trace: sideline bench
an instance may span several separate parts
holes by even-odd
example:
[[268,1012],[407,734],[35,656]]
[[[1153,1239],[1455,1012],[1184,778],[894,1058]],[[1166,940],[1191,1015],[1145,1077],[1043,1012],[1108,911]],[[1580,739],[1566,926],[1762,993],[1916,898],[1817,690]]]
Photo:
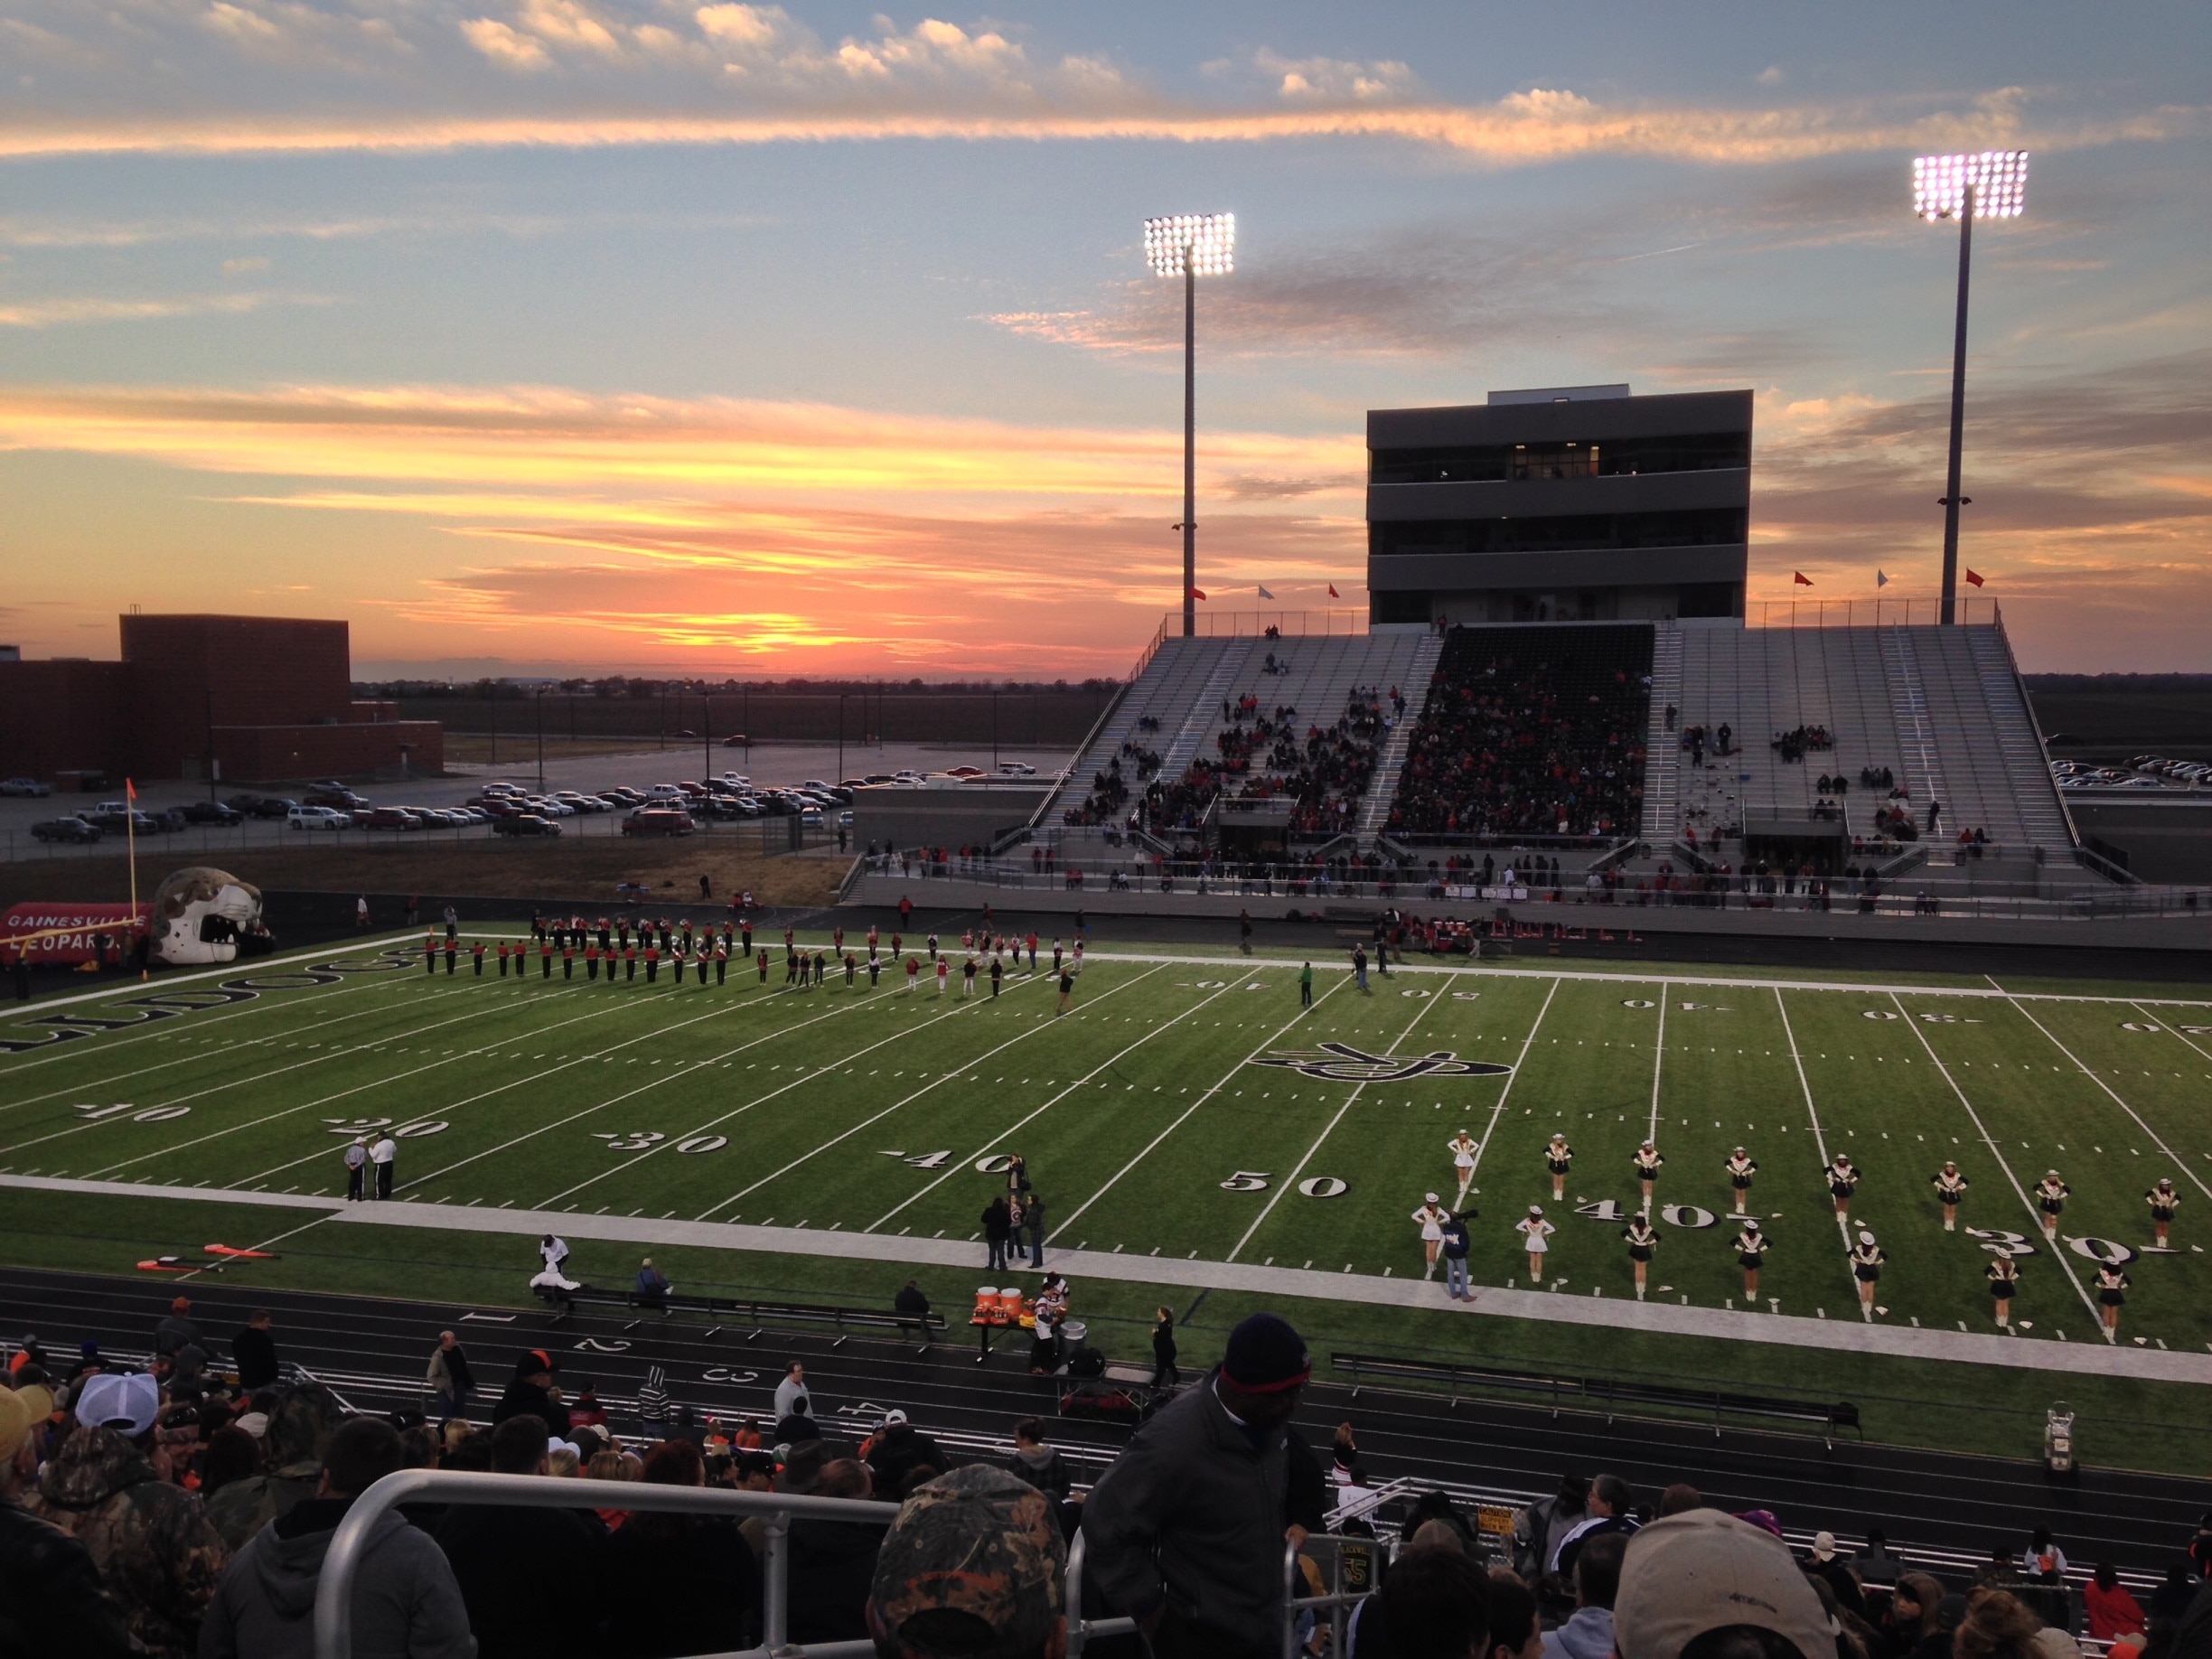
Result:
[[1603,1414],[1609,1427],[1623,1408],[1647,1407],[1675,1412],[1711,1413],[1717,1439],[1727,1418],[1801,1422],[1820,1426],[1825,1447],[1832,1451],[1839,1430],[1849,1429],[1863,1438],[1860,1411],[1854,1403],[1804,1401],[1756,1394],[1558,1373],[1530,1373],[1375,1354],[1332,1354],[1332,1366],[1353,1375],[1354,1399],[1367,1378],[1446,1384],[1455,1409],[1462,1393],[1505,1392],[1547,1396],[1555,1419],[1562,1408]]
[[[538,1298],[554,1310],[551,1324],[558,1325],[579,1307],[604,1308],[672,1316],[679,1313],[751,1328],[745,1332],[745,1341],[756,1340],[768,1327],[783,1326],[829,1326],[839,1332],[832,1346],[839,1346],[855,1332],[886,1331],[903,1336],[919,1333],[922,1351],[927,1351],[934,1336],[947,1328],[942,1314],[910,1315],[889,1310],[670,1293],[659,1296],[581,1285],[570,1290],[547,1286],[537,1288]],[[709,1339],[721,1333],[722,1323],[705,1333]],[[634,1329],[643,1320],[633,1318],[623,1328]]]

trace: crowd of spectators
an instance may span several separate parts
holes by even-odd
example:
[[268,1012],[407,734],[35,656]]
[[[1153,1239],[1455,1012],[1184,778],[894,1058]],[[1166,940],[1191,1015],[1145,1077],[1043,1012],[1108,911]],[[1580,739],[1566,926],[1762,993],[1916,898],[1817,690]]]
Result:
[[[783,1543],[788,1640],[870,1641],[883,1659],[1061,1659],[1072,1613],[1132,1618],[1151,1659],[1272,1659],[1282,1653],[1286,1551],[1308,1596],[1329,1592],[1317,1533],[1366,1534],[1385,1544],[1379,1591],[1356,1598],[1340,1646],[1329,1608],[1295,1614],[1295,1638],[1312,1659],[2082,1659],[2084,1640],[2123,1659],[2205,1659],[2212,1651],[2212,1514],[2178,1551],[2163,1584],[2140,1601],[2109,1561],[2081,1576],[2045,1529],[1970,1573],[1933,1574],[1871,1532],[1855,1551],[1824,1531],[1794,1551],[1769,1510],[1722,1511],[1682,1484],[1643,1494],[1615,1475],[1572,1478],[1516,1513],[1476,1514],[1443,1491],[1373,1479],[1348,1422],[1318,1451],[1295,1423],[1312,1373],[1304,1340],[1279,1317],[1255,1313],[1230,1332],[1221,1364],[1175,1386],[1085,1492],[1040,1419],[1014,1424],[1010,1448],[955,1457],[897,1410],[873,1416],[857,1446],[817,1422],[803,1366],[792,1364],[775,1389],[775,1421],[617,1439],[587,1388],[564,1400],[545,1350],[520,1354],[491,1424],[355,1414],[312,1379],[239,1386],[238,1360],[275,1358],[250,1340],[218,1363],[183,1306],[172,1314],[154,1367],[119,1366],[89,1344],[64,1368],[25,1338],[0,1386],[0,1654],[286,1659],[313,1653],[316,1590],[337,1530],[362,1493],[395,1470],[431,1468],[577,1483],[576,1505],[408,1502],[381,1514],[364,1538],[351,1597],[352,1652],[377,1659],[652,1659],[747,1647],[764,1639],[764,1520],[639,1508],[646,1487],[710,1488],[825,1499],[829,1512],[792,1517]],[[1068,1549],[1080,1535],[1088,1559],[1083,1608],[1069,1606]],[[197,1371],[173,1364],[186,1346],[201,1351]]]
[[1160,836],[1198,830],[1217,795],[1253,801],[1287,800],[1292,803],[1288,827],[1292,833],[1329,836],[1352,828],[1391,725],[1405,708],[1402,694],[1393,686],[1386,695],[1374,688],[1358,688],[1348,695],[1344,711],[1326,726],[1307,720],[1289,703],[1264,708],[1254,692],[1224,701],[1212,755],[1194,760],[1179,778],[1153,782],[1145,792],[1141,822]]
[[1652,637],[1647,630],[1594,626],[1527,630],[1452,629],[1448,633],[1420,722],[1415,730],[1385,832],[1401,839],[1555,837],[1584,841],[1635,833],[1641,820]]

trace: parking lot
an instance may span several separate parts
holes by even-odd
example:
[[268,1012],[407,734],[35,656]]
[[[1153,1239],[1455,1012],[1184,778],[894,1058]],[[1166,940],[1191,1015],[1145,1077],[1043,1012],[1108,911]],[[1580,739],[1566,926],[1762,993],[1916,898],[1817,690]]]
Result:
[[2125,766],[2102,766],[2085,762],[2059,760],[2049,763],[2053,776],[2063,794],[2132,794],[2212,792],[2212,763],[2172,759],[2162,755],[2146,754],[2135,756]]
[[[910,745],[871,748],[830,745],[759,745],[748,750],[681,748],[548,761],[542,772],[543,793],[648,791],[730,773],[745,775],[755,793],[796,787],[811,778],[837,785],[845,778],[891,776],[902,771],[939,774],[962,765],[988,771],[995,764],[991,751]],[[486,839],[495,834],[492,822],[436,823],[414,829],[356,827],[295,829],[286,818],[248,818],[239,824],[192,823],[180,830],[150,832],[165,857],[217,859],[249,848],[366,839],[409,840]],[[355,819],[371,819],[379,808],[450,810],[486,795],[487,786],[505,783],[538,795],[541,775],[534,758],[527,765],[473,767],[441,777],[386,783],[353,783],[351,788],[369,805],[352,810]],[[89,846],[34,839],[33,826],[121,799],[120,786],[109,791],[0,800],[0,855],[8,860],[113,856],[124,838],[120,829]],[[696,818],[698,832],[757,839],[764,852],[793,847],[792,816],[765,812]],[[207,784],[172,781],[141,786],[137,807],[150,816],[211,800]],[[630,809],[548,816],[566,837],[618,837]],[[212,798],[230,801],[248,795],[301,801],[305,787],[217,785]],[[1068,764],[1065,754],[1000,750],[995,761],[1051,773]],[[845,803],[838,801],[800,830],[807,844],[833,840]]]

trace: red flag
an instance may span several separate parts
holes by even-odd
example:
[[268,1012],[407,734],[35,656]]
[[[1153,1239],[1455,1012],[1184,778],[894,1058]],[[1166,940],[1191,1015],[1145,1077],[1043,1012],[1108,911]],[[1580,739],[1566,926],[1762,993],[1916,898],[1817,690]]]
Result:
[[1984,578],[1980,575],[1969,567],[1964,574],[1966,581],[1971,585],[1979,587],[1984,586]]
[[1207,600],[1207,595],[1201,589],[1195,586],[1192,586],[1187,591],[1188,597],[1194,600],[1204,601]]
[[1805,576],[1801,571],[1794,572],[1794,585],[1810,586],[1814,585],[1811,579]]
[[1333,584],[1327,586],[1327,595],[1334,598],[1342,597],[1335,587]]
[[[137,798],[134,782],[127,776],[126,784],[127,800],[135,801]],[[1979,578],[1975,578],[1978,584]]]

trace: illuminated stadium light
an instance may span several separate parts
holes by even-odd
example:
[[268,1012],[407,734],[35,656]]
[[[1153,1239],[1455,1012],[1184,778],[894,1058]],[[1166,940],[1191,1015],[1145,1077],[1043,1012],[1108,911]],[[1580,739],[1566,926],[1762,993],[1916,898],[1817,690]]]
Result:
[[1918,157],[1914,164],[1915,213],[1929,221],[1960,217],[1966,212],[1970,191],[1973,214],[1976,219],[2015,218],[2022,213],[2029,154],[2024,151],[1987,151],[1976,154]]
[[1197,598],[1195,550],[1195,298],[1196,276],[1225,276],[1233,271],[1235,223],[1233,213],[1167,215],[1145,220],[1145,250],[1148,267],[1158,276],[1182,278],[1186,288],[1184,511],[1177,528],[1183,537],[1183,633],[1186,637],[1195,633],[1195,605]]
[[1985,151],[1982,153],[1917,157],[1913,168],[1915,214],[1930,222],[1955,218],[1961,226],[1946,494],[1938,501],[1945,510],[1939,620],[1944,625],[1955,622],[1960,509],[1970,501],[1962,494],[1963,429],[1972,232],[1974,220],[2016,218],[2023,211],[2029,156],[2026,151]]
[[1162,276],[1228,275],[1233,270],[1234,214],[1172,215],[1145,220],[1146,257],[1151,270]]

